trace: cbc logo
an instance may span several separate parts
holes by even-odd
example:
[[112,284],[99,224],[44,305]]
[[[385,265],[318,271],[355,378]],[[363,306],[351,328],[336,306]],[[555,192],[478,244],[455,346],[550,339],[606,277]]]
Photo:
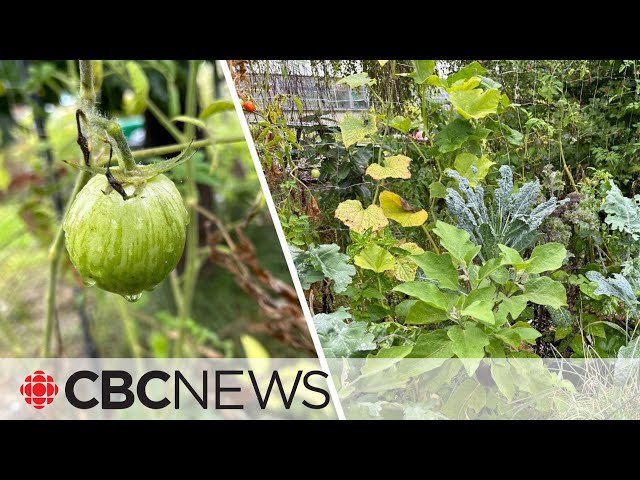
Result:
[[33,374],[27,376],[24,382],[20,387],[20,392],[24,398],[26,403],[39,410],[52,403],[59,390],[58,386],[55,383],[53,377],[40,370],[36,370]]

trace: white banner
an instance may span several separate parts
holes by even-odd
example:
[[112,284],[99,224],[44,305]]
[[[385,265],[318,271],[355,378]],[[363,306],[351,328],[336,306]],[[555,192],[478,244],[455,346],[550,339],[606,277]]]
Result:
[[113,359],[106,358],[87,359],[31,359],[0,359],[0,419],[319,419],[337,419],[329,393],[327,375],[320,367],[317,359]]

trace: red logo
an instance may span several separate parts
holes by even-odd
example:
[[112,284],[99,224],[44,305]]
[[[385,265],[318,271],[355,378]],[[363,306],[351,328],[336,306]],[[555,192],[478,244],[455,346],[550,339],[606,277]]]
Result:
[[58,386],[54,382],[53,377],[40,370],[36,370],[33,374],[27,376],[24,382],[20,387],[20,392],[24,398],[27,404],[31,405],[36,409],[42,409],[47,405],[52,403],[59,390]]

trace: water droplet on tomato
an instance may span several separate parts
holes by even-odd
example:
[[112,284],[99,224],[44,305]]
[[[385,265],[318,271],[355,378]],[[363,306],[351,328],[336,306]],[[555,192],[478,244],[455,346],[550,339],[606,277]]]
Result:
[[96,283],[96,281],[92,278],[90,277],[86,279],[83,279],[83,284],[87,287],[93,287]]
[[142,294],[143,293],[137,293],[139,294],[129,295],[124,295],[124,298],[128,301],[134,303],[132,302],[136,302],[141,298]]

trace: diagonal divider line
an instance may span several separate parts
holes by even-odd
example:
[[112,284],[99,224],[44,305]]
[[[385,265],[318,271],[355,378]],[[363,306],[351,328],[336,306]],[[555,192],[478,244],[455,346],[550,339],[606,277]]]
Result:
[[321,367],[328,375],[327,379],[329,392],[339,420],[346,420],[332,376],[317,333],[314,326],[312,316],[306,301],[302,287],[278,217],[276,208],[268,186],[256,148],[234,84],[231,75],[227,62],[223,60],[217,60],[221,67],[243,131],[261,186],[282,250],[304,314]]

